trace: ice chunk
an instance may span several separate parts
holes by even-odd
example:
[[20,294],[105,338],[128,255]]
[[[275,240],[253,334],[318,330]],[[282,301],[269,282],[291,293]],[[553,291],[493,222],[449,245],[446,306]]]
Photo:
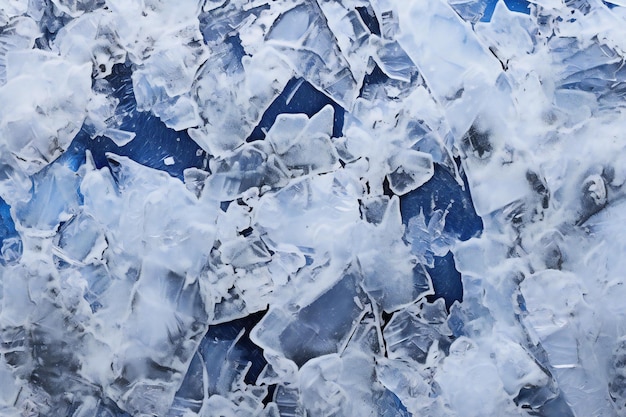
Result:
[[82,14],[62,28],[57,35],[54,42],[54,46],[65,59],[78,63],[92,63],[92,74],[97,78],[103,78],[111,74],[112,65],[125,62],[126,52],[121,45],[113,23],[111,14],[101,10],[94,10],[89,13]]
[[309,119],[304,115],[299,114],[293,115],[282,115],[277,118],[275,123],[267,134],[267,139],[285,164],[292,172],[294,176],[299,172],[305,174],[329,171],[335,167],[338,161],[338,157],[330,139],[332,132],[334,112],[332,106],[327,105],[318,113]]
[[417,188],[427,182],[434,174],[432,155],[421,152],[409,150],[410,151],[404,151],[390,158],[389,163],[391,171],[388,175],[391,190],[397,195],[401,196]]
[[380,41],[373,40],[372,44],[378,49],[374,58],[384,73],[392,79],[407,83],[411,81],[413,77],[417,74],[417,69],[414,63],[397,41],[380,40]]
[[12,19],[10,23],[3,27],[2,33],[0,35],[0,86],[4,85],[7,81],[7,73],[6,69],[7,61],[7,56],[10,51],[19,50],[26,50],[30,49],[34,46],[35,40],[40,35],[40,31],[35,21],[28,17],[23,16]]
[[465,20],[472,23],[476,23],[479,21],[489,21],[491,17],[491,13],[493,12],[494,3],[497,4],[497,1],[481,0],[449,0],[448,2],[455,11]]
[[252,340],[266,349],[281,353],[300,366],[315,357],[331,353],[340,352],[353,332],[354,328],[361,318],[365,305],[369,304],[369,299],[359,286],[360,277],[357,271],[352,268],[344,273],[341,279],[308,304],[298,308],[298,305],[273,308],[255,328],[252,334]]
[[312,415],[366,415],[389,416],[405,416],[409,414],[399,409],[389,408],[388,396],[389,392],[376,380],[373,359],[361,352],[355,351],[349,351],[341,356],[335,354],[323,356],[312,360],[303,366],[299,374],[300,382],[302,403],[305,409]]
[[20,225],[32,231],[41,231],[38,233],[54,232],[60,223],[68,220],[79,211],[80,198],[77,192],[81,179],[80,175],[72,171],[65,166],[55,164],[38,173],[34,178],[31,200],[25,202],[21,202],[15,205],[15,211],[16,219]]
[[[403,235],[404,227],[401,220],[398,199],[395,195],[387,206],[382,220],[379,225],[375,226],[367,224],[354,232],[355,252],[364,276],[363,288],[381,304],[383,310],[390,312],[413,302],[432,291],[432,286],[429,276],[417,262],[415,257],[411,255],[410,249],[399,236]],[[384,254],[379,251],[380,244],[387,248]]]
[[[7,83],[0,88],[0,99],[4,104],[0,110],[0,135],[6,151],[11,153],[24,171],[30,174],[38,171],[63,152],[78,132],[86,115],[86,109],[91,93],[91,64],[73,64],[49,52],[30,50],[28,51],[14,51],[7,54]],[[31,91],[33,94],[20,94],[24,91]]]
[[323,13],[329,28],[332,32],[337,42],[337,45],[349,65],[350,70],[353,75],[354,79],[360,83],[366,73],[369,62],[369,58],[373,52],[370,46],[370,33],[364,21],[360,12],[349,4],[342,4],[342,2],[319,2],[320,9]]
[[167,126],[179,130],[198,126],[200,120],[196,103],[185,95],[190,92],[198,70],[208,57],[208,51],[203,42],[197,26],[191,25],[171,29],[175,32],[161,36],[152,47],[154,50],[149,58],[145,59],[142,66],[133,72],[132,79],[138,110],[143,111],[150,110],[164,121]]
[[83,213],[79,213],[63,224],[58,233],[56,239],[57,241],[56,246],[59,250],[57,253],[62,259],[69,262],[88,263],[94,262],[102,259],[102,254],[107,245],[104,234],[99,225],[92,217]]
[[[487,96],[486,92],[493,87],[500,72],[500,64],[478,41],[469,26],[461,20],[451,7],[441,0],[427,3],[412,4],[408,11],[398,14],[402,34],[398,39],[399,43],[416,64],[436,99],[445,109],[447,119],[454,135],[458,138],[468,129]],[[398,10],[402,10],[404,5],[396,1]]]
[[286,64],[270,49],[262,49],[250,57],[238,57],[231,42],[213,46],[211,56],[199,71],[194,82],[192,93],[199,107],[200,115],[206,122],[198,127],[189,130],[190,136],[204,149],[214,155],[219,156],[240,146],[250,134],[260,119],[264,111],[278,95],[292,75],[286,68]]
[[[505,391],[499,376],[497,368],[486,353],[467,338],[458,338],[450,347],[450,355],[445,360],[435,376],[435,380],[441,388],[441,392],[451,409],[469,416],[497,415],[501,414],[512,415],[524,415],[523,411],[518,409]],[[475,377],[480,379],[481,384],[471,384]],[[457,369],[465,369],[466,372],[458,373]]]
[[314,3],[297,5],[279,16],[274,23],[266,36],[267,42],[286,57],[293,68],[304,78],[318,88],[326,93],[344,108],[351,108],[358,93],[359,84],[336,43],[335,38],[328,26],[318,5]]
[[212,175],[208,177],[202,193],[208,198],[224,201],[228,201],[241,197],[243,193],[253,188],[260,190],[262,188],[266,189],[280,186],[286,183],[288,176],[287,169],[281,161],[272,152],[268,143],[256,142],[241,147],[235,151],[211,160],[209,164]]
[[278,192],[265,194],[258,203],[255,212],[255,220],[271,241],[293,245],[303,249],[307,248],[320,255],[327,253],[343,253],[346,248],[342,243],[360,217],[358,199],[362,192],[362,187],[355,178],[339,173],[332,174],[316,175],[295,180]]
[[[433,345],[442,350],[447,350],[451,342],[450,339],[451,333],[445,324],[445,319],[443,320],[435,316],[433,321],[430,317],[425,317],[417,308],[409,308],[395,313],[385,328],[383,333],[387,347],[388,355],[390,359],[401,359],[406,360],[410,359],[420,363],[425,363],[430,350]],[[441,301],[438,305],[442,306]]]

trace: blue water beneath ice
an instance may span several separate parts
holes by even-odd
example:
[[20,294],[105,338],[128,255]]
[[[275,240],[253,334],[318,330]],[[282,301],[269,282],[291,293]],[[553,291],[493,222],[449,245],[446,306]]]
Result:
[[[107,166],[106,151],[126,156],[141,164],[167,172],[174,177],[181,178],[184,169],[190,167],[206,168],[207,156],[185,132],[175,132],[150,113],[137,110],[133,91],[130,65],[117,64],[108,78],[120,102],[117,112],[123,117],[119,128],[136,134],[135,139],[128,144],[120,147],[106,137],[91,138],[86,129],[81,130],[68,149],[56,162],[65,164],[76,170],[85,160],[85,151],[89,149],[98,168]],[[428,222],[434,210],[448,210],[444,231],[461,240],[465,240],[480,233],[482,229],[482,220],[475,213],[467,185],[463,188],[447,168],[436,164],[433,178],[421,187],[401,197],[401,214],[405,224],[422,210]],[[304,113],[311,116],[330,103],[336,110],[332,136],[339,137],[342,133],[345,110],[327,96],[302,79],[295,78],[290,80],[284,90],[269,107],[248,140],[263,140],[266,132],[280,113]],[[242,319],[210,327],[199,348],[199,353],[212,357],[220,353],[219,347],[232,343],[240,332],[244,331],[243,336],[235,343],[230,355],[236,355],[236,362],[252,364],[244,379],[246,383],[253,383],[266,363],[261,349],[249,340],[249,332],[263,316],[263,312]],[[460,274],[455,268],[453,255],[450,251],[446,256],[435,258],[434,267],[428,269],[432,279],[435,293],[430,299],[443,297],[448,307],[455,301],[462,301],[463,293]],[[195,374],[201,371],[192,372],[197,359],[190,368],[190,372],[177,395],[177,401],[190,401],[199,394],[193,380]],[[17,234],[8,214],[8,206],[0,204],[0,217],[3,227],[0,231],[0,238]],[[383,397],[389,410],[401,415],[410,415],[393,392]],[[388,78],[380,72],[374,72],[366,82],[372,83],[384,83]],[[211,362],[206,364],[209,375],[219,374],[219,367]],[[124,415],[116,412],[112,406],[102,406],[103,415]],[[175,165],[165,165],[164,159],[171,156],[175,159]]]
[[[175,177],[182,179],[184,169],[191,167],[204,168],[207,162],[206,154],[189,136],[186,131],[178,132],[167,127],[160,119],[149,112],[138,111],[131,80],[132,71],[130,65],[118,64],[113,67],[112,74],[107,78],[114,90],[113,96],[120,101],[116,112],[123,117],[118,129],[136,133],[136,138],[124,146],[118,146],[109,138],[100,136],[92,139],[85,127],[81,130],[65,153],[58,161],[76,169],[85,161],[85,150],[89,150],[92,154],[95,164],[99,169],[107,165],[106,153],[110,152],[127,157],[143,165],[164,171]],[[174,165],[166,165],[164,161],[169,156],[174,158]]]
[[[15,224],[11,216],[10,211],[10,206],[6,203],[7,202],[0,197],[0,247],[1,249],[6,239],[17,237],[19,237],[17,230],[16,232]],[[0,255],[0,263],[3,264],[7,261],[3,258],[5,256]]]
[[[92,139],[87,127],[83,127],[66,151],[55,163],[64,164],[76,171],[85,161],[85,152],[89,149],[97,168],[109,166],[105,153],[109,152],[128,157],[143,165],[164,171],[174,177],[182,179],[184,169],[194,167],[206,169],[209,156],[184,132],[178,132],[169,128],[157,117],[148,112],[138,111],[131,80],[132,70],[130,64],[116,64],[107,79],[114,90],[113,96],[120,101],[116,113],[121,121],[117,128],[137,134],[135,139],[124,146],[117,146],[110,138],[99,136]],[[435,210],[448,210],[444,231],[458,239],[466,240],[481,233],[483,227],[481,218],[475,212],[467,184],[463,188],[448,169],[436,164],[433,178],[419,188],[401,197],[401,212],[403,221],[406,226],[410,219],[423,211],[427,222]],[[335,111],[332,137],[340,137],[343,129],[345,110],[326,95],[301,78],[293,78],[265,112],[260,121],[247,140],[263,140],[266,133],[280,113],[304,113],[311,117],[329,103]],[[245,383],[254,383],[266,363],[261,349],[249,340],[250,330],[261,320],[265,311],[232,322],[211,326],[200,346],[198,354],[211,357],[217,353],[217,346],[234,342],[242,330],[244,335],[237,340],[229,355],[235,354],[241,363],[251,362],[251,366],[244,376]],[[463,301],[463,291],[460,274],[455,268],[453,255],[450,251],[446,256],[435,258],[434,267],[427,269],[432,279],[435,293],[430,300],[443,297],[448,307],[455,301]],[[5,239],[18,235],[10,215],[10,207],[0,198],[0,246]],[[192,381],[194,375],[193,368],[198,366],[198,360],[194,360],[190,371],[176,398],[193,398],[198,387]],[[410,416],[408,412],[397,397],[390,392],[382,398],[393,415]],[[372,33],[380,33],[379,24],[371,11],[361,7],[359,13]],[[387,83],[388,77],[377,68],[365,78],[365,84]],[[112,404],[101,404],[98,416],[127,416]],[[512,10],[528,13],[528,2],[521,0],[505,0],[506,5]],[[484,18],[488,21],[497,1],[489,1]],[[174,165],[165,165],[166,157],[174,157]],[[210,374],[218,369],[214,364],[206,366]],[[233,49],[243,55],[241,48]],[[238,44],[237,39],[231,39],[234,45]]]

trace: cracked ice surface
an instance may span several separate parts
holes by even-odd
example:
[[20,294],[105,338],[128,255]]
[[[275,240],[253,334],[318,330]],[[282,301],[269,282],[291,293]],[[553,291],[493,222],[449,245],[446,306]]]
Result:
[[626,325],[623,233],[625,184],[626,2],[591,0],[430,0],[230,0],[0,0],[0,415],[89,417],[154,416],[176,417],[211,416],[307,417],[326,416],[626,416]]

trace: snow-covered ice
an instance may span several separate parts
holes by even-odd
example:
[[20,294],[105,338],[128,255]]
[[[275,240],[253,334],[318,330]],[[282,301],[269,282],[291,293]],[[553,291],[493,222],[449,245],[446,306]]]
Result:
[[313,0],[0,0],[0,416],[163,417],[535,416],[552,417],[626,416],[626,280],[623,274],[626,142],[626,2],[619,0]]

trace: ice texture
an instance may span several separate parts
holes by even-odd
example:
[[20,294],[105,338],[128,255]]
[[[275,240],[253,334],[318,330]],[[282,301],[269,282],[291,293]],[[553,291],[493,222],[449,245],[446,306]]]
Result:
[[503,416],[581,417],[626,415],[626,321],[624,276],[625,166],[626,2],[586,0],[315,0],[0,0],[0,416],[136,417]]

